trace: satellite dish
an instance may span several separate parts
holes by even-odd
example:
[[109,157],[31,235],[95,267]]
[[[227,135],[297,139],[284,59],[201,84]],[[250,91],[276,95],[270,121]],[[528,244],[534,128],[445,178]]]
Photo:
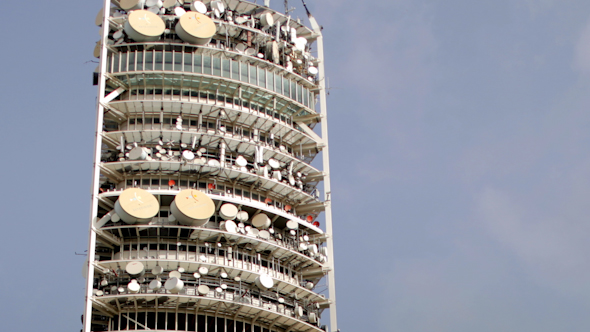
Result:
[[141,9],[144,7],[146,0],[120,0],[119,4],[121,9],[126,10],[124,11],[129,11],[137,9]]
[[270,239],[270,232],[266,230],[260,230],[258,236],[262,239],[266,240]]
[[203,267],[199,267],[198,272],[202,275],[207,275],[209,271],[207,267],[201,266]]
[[215,204],[208,196],[200,191],[191,189],[186,189],[178,193],[170,206],[170,210],[172,213],[181,224],[189,226],[201,226],[206,224],[215,211]]
[[216,10],[222,13],[225,11],[225,7],[222,1],[216,0],[215,0],[211,2],[211,8],[214,10]]
[[197,288],[197,290],[198,294],[204,296],[202,295],[207,295],[209,292],[209,287],[205,285],[199,285]]
[[137,278],[143,276],[145,272],[145,268],[143,263],[138,261],[132,261],[127,264],[125,270],[132,278]]
[[265,229],[269,228],[271,224],[271,220],[270,219],[267,215],[263,213],[259,213],[252,218],[252,225],[257,228]]
[[288,229],[293,230],[298,229],[298,223],[294,220],[289,220],[288,222],[287,220],[286,226]]
[[120,39],[124,37],[123,30],[121,30],[123,29],[119,30],[114,33],[113,34],[113,38],[116,40]]
[[102,25],[104,17],[104,12],[103,8],[101,8],[97,15],[95,19],[95,24],[100,27]]
[[236,220],[243,222],[247,221],[249,217],[248,212],[244,211],[239,211],[236,217]]
[[162,284],[160,280],[159,280],[156,279],[151,281],[148,287],[153,290],[159,290],[162,286]]
[[201,14],[206,14],[207,12],[207,8],[205,4],[203,2],[199,1],[193,1],[195,2],[191,3],[190,7],[192,11],[195,11]]
[[319,72],[317,68],[312,66],[311,65],[308,69],[308,74],[314,76],[318,74]]
[[309,322],[313,324],[317,323],[317,315],[313,312],[312,312],[308,314]]
[[294,42],[295,46],[295,49],[302,52],[305,50],[305,46],[307,45],[307,39],[303,37],[297,37]]
[[176,0],[164,0],[163,3],[163,7],[169,9],[174,8],[172,7],[176,6]]
[[93,52],[93,56],[97,58],[100,58],[101,48],[101,42],[99,41],[97,41]]
[[243,167],[247,166],[247,162],[246,158],[241,155],[238,155],[235,162],[237,166]]
[[219,210],[219,214],[223,219],[227,220],[231,220],[235,219],[238,213],[238,209],[234,204],[228,203],[222,204]]
[[115,210],[117,214],[122,220],[128,224],[143,223],[149,222],[158,212],[160,207],[159,203],[155,196],[145,190],[137,188],[128,188],[121,193],[115,204]]
[[208,43],[216,32],[216,25],[210,18],[200,13],[191,11],[181,16],[175,28],[176,33],[183,41],[194,44],[200,45],[204,45]]
[[132,160],[144,160],[147,158],[148,154],[146,150],[144,148],[140,147],[133,147],[129,153],[129,159]]
[[169,277],[172,278],[179,278],[180,280],[181,276],[181,273],[178,271],[172,271],[170,272],[169,273]]
[[153,13],[157,15],[158,14],[160,13],[160,8],[156,6],[152,6],[154,7],[148,7],[147,10],[148,11]]
[[237,233],[237,226],[234,221],[230,220],[227,221],[226,220],[222,228],[223,229],[228,232],[231,233]]
[[260,22],[263,27],[268,27],[273,25],[274,23],[274,19],[271,13],[267,12],[260,16]]
[[163,4],[161,0],[146,0],[145,2],[145,6],[148,7],[158,7],[158,8],[162,7]]
[[184,8],[180,7],[176,7],[175,6],[174,11],[176,17],[182,17],[185,13],[186,15],[186,10]]
[[274,282],[272,278],[268,275],[264,274],[261,274],[256,278],[255,283],[258,287],[262,289],[266,289],[266,290],[271,288],[274,286]]
[[140,291],[141,287],[138,283],[137,280],[133,279],[128,283],[128,284],[127,288],[130,293],[137,293]]
[[124,28],[125,33],[132,39],[139,42],[154,41],[158,40],[163,33],[166,27],[164,21],[159,16],[152,12],[147,10],[135,10],[130,13]]
[[168,279],[164,285],[165,289],[169,291],[174,294],[176,294],[180,292],[184,286],[184,285],[183,281],[176,277],[171,277],[173,278]]
[[235,48],[237,52],[242,53],[244,53],[246,49],[247,48],[245,44],[241,43],[237,44]]
[[194,160],[195,156],[193,152],[189,150],[184,150],[182,154],[183,159],[190,161]]

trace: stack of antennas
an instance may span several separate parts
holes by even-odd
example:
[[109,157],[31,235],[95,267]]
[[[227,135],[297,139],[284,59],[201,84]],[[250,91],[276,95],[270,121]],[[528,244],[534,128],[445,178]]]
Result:
[[[333,286],[328,297],[322,294],[326,279],[333,278],[328,158],[323,106],[316,112],[316,104],[323,105],[322,53],[313,51],[321,46],[321,31],[311,16],[312,30],[293,17],[247,1],[117,0],[95,18],[102,34],[94,53],[102,63],[96,71],[99,96],[95,170],[89,254],[83,270],[87,285],[84,331],[152,330],[245,332],[326,331],[320,317],[327,308],[335,315]],[[320,152],[324,159],[323,169],[310,165]],[[322,132],[313,129],[319,124]]]

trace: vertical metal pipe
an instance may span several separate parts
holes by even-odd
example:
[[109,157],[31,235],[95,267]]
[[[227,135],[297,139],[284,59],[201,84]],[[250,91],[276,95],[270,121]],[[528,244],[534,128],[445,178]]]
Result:
[[107,61],[107,42],[109,30],[110,0],[104,0],[103,9],[103,16],[100,59],[100,65],[97,103],[95,140],[93,164],[93,171],[91,189],[91,205],[89,223],[89,238],[87,254],[87,259],[88,269],[86,279],[86,288],[85,305],[83,325],[83,332],[91,332],[92,303],[94,272],[94,267],[93,263],[95,258],[96,236],[92,222],[96,220],[98,211],[98,198],[100,170],[99,166],[101,161],[102,137],[103,122],[104,110],[103,103],[105,95],[106,80],[105,76]]
[[325,146],[322,151],[323,169],[325,173],[324,182],[324,200],[326,204],[325,210],[326,232],[328,236],[326,242],[328,250],[328,263],[331,269],[328,273],[328,281],[329,297],[332,302],[330,305],[330,327],[331,331],[337,331],[336,293],[335,284],[335,267],[334,260],[331,200],[330,168],[329,159],[328,129],[327,120],[326,83],[324,63],[323,42],[323,38],[321,32],[321,28],[317,23],[314,17],[308,11],[308,16],[312,27],[314,31],[318,36],[316,41],[318,50],[318,79],[320,87],[319,97],[321,117],[321,133]]

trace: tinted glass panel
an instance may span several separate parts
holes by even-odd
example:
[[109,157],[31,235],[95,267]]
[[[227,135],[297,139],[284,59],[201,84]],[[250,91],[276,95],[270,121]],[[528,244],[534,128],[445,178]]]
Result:
[[203,73],[206,74],[211,74],[211,57],[206,55],[207,56],[203,56]]
[[132,52],[128,54],[128,71],[134,71],[135,69],[135,54],[136,53]]
[[229,59],[223,59],[222,62],[222,67],[223,77],[230,78],[231,76],[231,67],[230,69],[231,63]]
[[213,75],[217,76],[221,76],[221,59],[216,57],[214,58],[213,59]]
[[199,73],[203,72],[202,71],[202,55],[198,54],[195,54],[194,57],[194,72]]
[[163,62],[163,56],[162,51],[155,52],[154,70],[162,70]]
[[173,69],[172,64],[173,55],[172,52],[168,51],[166,52],[165,53],[165,63],[164,70],[169,71],[170,71]]

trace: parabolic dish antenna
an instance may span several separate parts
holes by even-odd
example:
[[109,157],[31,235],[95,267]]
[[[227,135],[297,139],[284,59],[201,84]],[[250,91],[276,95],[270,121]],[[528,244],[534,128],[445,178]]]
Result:
[[183,41],[199,45],[204,45],[209,42],[216,31],[216,26],[210,18],[200,13],[191,11],[181,16],[175,28],[177,34]]

